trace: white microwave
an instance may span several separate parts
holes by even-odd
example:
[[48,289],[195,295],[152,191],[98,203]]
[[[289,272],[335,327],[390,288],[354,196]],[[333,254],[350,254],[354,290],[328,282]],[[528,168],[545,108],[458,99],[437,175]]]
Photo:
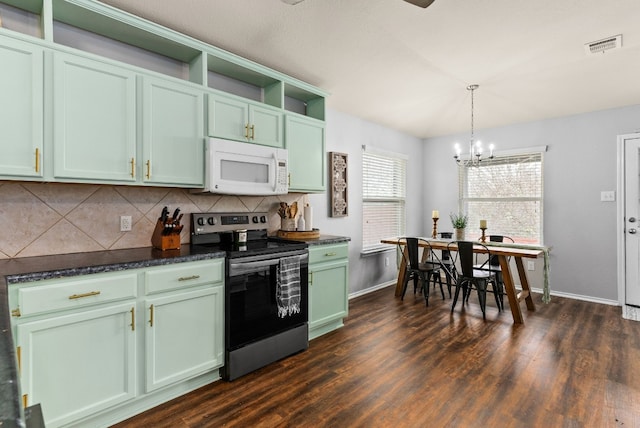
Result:
[[216,138],[209,138],[207,146],[205,177],[205,187],[202,192],[239,195],[276,195],[288,193],[288,153],[286,149],[277,148]]

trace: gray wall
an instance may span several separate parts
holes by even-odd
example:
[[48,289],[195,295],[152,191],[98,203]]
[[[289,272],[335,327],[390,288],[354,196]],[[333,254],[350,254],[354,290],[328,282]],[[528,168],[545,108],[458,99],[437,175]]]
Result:
[[[551,293],[599,301],[618,301],[616,269],[616,202],[600,202],[600,192],[604,190],[616,190],[617,176],[617,136],[640,130],[640,105],[601,111],[562,118],[476,131],[476,137],[483,141],[495,141],[498,150],[504,150],[546,145],[548,149],[544,156],[544,244],[551,246]],[[430,167],[424,169],[424,213],[438,208],[442,214],[457,210],[457,194],[454,186],[457,181],[456,165],[452,158],[454,140],[468,141],[468,134],[427,139],[422,162]],[[541,266],[538,262],[533,278],[533,287],[541,288]]]
[[[408,234],[422,234],[423,224],[420,213],[423,203],[422,170],[423,144],[421,140],[382,126],[333,110],[327,109],[326,152],[348,153],[348,216],[335,218],[329,217],[329,190],[324,194],[309,194],[309,201],[314,211],[314,227],[319,228],[322,233],[352,237],[349,247],[349,256],[350,270],[349,275],[350,293],[353,294],[367,288],[395,281],[397,274],[395,259],[395,249],[391,246],[389,251],[361,257],[362,243],[362,145],[370,145],[376,148],[405,154],[409,156],[407,167],[407,197],[406,205]],[[384,257],[389,257],[389,265],[385,266]]]

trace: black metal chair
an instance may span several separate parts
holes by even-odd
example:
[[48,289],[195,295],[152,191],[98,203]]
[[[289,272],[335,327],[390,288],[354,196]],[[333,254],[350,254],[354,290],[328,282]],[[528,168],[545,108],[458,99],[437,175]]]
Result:
[[[418,282],[422,280],[422,290],[425,300],[426,305],[428,306],[429,290],[429,285],[431,278],[434,282],[438,281],[443,298],[444,300],[444,294],[442,282],[440,275],[440,264],[433,261],[420,262],[419,255],[419,247],[422,245],[426,254],[423,253],[423,261],[435,256],[430,245],[426,240],[414,237],[399,238],[398,244],[399,249],[402,253],[406,267],[401,298],[402,301],[405,295],[409,280],[413,278],[414,286],[414,295],[418,288]],[[402,241],[406,242],[404,251],[401,247],[403,247]]]
[[[446,250],[441,250],[441,256],[440,261],[442,269],[445,275],[449,296],[450,299],[452,297],[451,290],[452,286],[456,279],[455,276],[456,272],[452,260],[450,251]],[[453,236],[453,232],[439,232],[441,239],[451,239]]]
[[[482,263],[478,263],[478,259],[476,257],[476,264],[474,265],[474,269],[486,270],[492,272],[496,275],[498,294],[499,292],[500,309],[504,310],[504,285],[502,271],[500,265],[499,260],[497,255],[491,255]],[[501,243],[507,241],[514,243],[514,239],[510,237],[502,235],[489,235],[488,238],[490,242],[496,242]]]
[[501,310],[497,289],[495,274],[492,271],[473,269],[474,259],[473,245],[481,245],[490,257],[491,255],[486,245],[476,243],[469,241],[458,241],[447,246],[450,251],[456,251],[450,247],[457,245],[457,252],[455,252],[454,264],[459,263],[461,272],[457,273],[456,287],[451,312],[453,312],[457,302],[461,288],[463,291],[462,302],[467,301],[473,287],[477,290],[479,301],[484,319],[486,319],[486,294],[488,285],[491,284],[499,311]]

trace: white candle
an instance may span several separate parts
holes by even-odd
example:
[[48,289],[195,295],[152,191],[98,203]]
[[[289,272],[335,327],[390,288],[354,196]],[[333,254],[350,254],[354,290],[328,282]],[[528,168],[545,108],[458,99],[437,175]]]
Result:
[[480,220],[480,228],[482,229],[486,229],[487,227],[487,221],[485,220]]
[[432,213],[432,219],[438,219],[439,217],[439,211],[437,210],[433,210]]

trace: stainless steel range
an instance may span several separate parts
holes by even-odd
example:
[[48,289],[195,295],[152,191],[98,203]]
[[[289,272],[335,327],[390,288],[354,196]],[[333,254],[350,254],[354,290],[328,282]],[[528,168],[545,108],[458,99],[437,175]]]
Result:
[[232,380],[280,359],[308,348],[308,253],[307,244],[274,240],[267,237],[267,213],[193,213],[191,217],[191,252],[218,250],[226,251],[225,288],[225,365],[220,373],[225,380]]

